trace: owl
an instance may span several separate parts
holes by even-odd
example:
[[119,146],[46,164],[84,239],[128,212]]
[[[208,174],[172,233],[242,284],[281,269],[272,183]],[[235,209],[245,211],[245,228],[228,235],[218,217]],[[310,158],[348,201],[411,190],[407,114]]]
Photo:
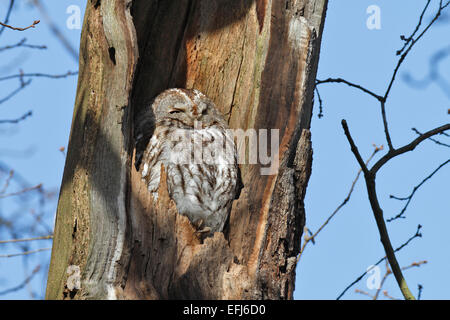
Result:
[[191,222],[198,232],[207,236],[217,232],[222,232],[232,206],[233,200],[239,196],[241,185],[240,173],[237,161],[237,154],[233,135],[226,122],[211,100],[198,90],[174,89],[168,89],[157,96],[151,105],[153,133],[142,155],[136,158],[141,163],[137,165],[149,191],[155,200],[157,199],[162,163],[167,173],[167,183],[169,195],[175,203],[179,213],[188,217]]

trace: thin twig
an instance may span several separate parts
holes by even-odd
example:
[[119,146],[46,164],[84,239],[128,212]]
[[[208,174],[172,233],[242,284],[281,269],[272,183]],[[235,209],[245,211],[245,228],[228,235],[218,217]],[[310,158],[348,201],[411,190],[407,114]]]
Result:
[[16,119],[8,120],[0,120],[0,124],[6,124],[4,123],[11,124],[16,124],[26,119],[31,116],[32,116],[32,111],[29,111],[20,117]]
[[26,188],[23,189],[17,192],[1,195],[0,194],[0,199],[10,197],[19,195],[35,190],[40,190],[42,188],[42,184],[38,184],[38,185],[32,187]]
[[40,23],[40,20],[34,20],[32,24],[26,27],[22,28],[18,27],[14,27],[10,25],[0,22],[0,25],[7,28],[17,31],[23,31],[27,30],[31,28],[35,28],[36,25]]
[[421,300],[422,290],[423,292],[423,286],[420,284],[418,284],[418,295],[417,293],[418,299],[416,300]]
[[12,178],[13,178],[14,172],[14,170],[10,170],[9,174],[2,189],[0,191],[0,195],[6,192],[7,188],[8,188]]
[[355,289],[355,293],[359,293],[360,294],[365,295],[373,299],[374,297],[369,293],[365,291],[359,289]]
[[389,295],[387,290],[385,290],[384,292],[383,290],[383,295],[387,298],[391,300],[398,300],[398,299],[393,297]]
[[[10,0],[10,2],[6,16],[4,20],[4,24],[5,22],[6,24],[10,21],[9,20],[14,4],[14,0]],[[5,26],[1,26],[0,31],[0,35],[2,34],[6,27]]]
[[40,240],[48,240],[53,239],[53,235],[48,235],[46,236],[38,237],[22,239],[16,239],[4,240],[0,240],[0,244],[13,243],[24,242]]
[[450,163],[450,159],[448,159],[448,160],[438,166],[432,173],[422,180],[419,184],[415,186],[410,194],[406,197],[400,198],[390,194],[390,198],[397,200],[403,201],[407,201],[405,205],[402,209],[399,214],[391,218],[387,219],[387,223],[400,218],[404,218],[403,214],[404,214],[408,207],[417,190],[427,181],[433,177],[439,170],[449,163]]
[[25,38],[22,39],[22,40],[17,43],[13,45],[3,46],[5,47],[0,47],[0,52],[3,51],[17,48],[22,47],[42,50],[47,49],[47,46],[43,45],[32,45],[26,44],[27,39]]
[[40,73],[23,73],[11,75],[10,76],[0,77],[0,81],[11,80],[9,79],[20,78],[37,77],[41,77],[55,79],[65,78],[71,76],[77,75],[78,71],[75,72],[69,71],[67,73],[54,75],[50,74]]
[[316,92],[319,103],[319,110],[318,117],[319,119],[323,117],[323,102],[321,98],[320,93],[316,84],[315,88],[315,92]]
[[22,256],[36,253],[40,252],[47,251],[51,250],[51,248],[43,248],[39,249],[30,251],[27,251],[19,253],[12,254],[0,255],[0,258],[9,258],[18,256]]
[[415,267],[419,267],[424,264],[426,264],[429,262],[426,260],[421,260],[423,261],[415,262],[412,263],[408,266],[402,267],[402,270],[407,270]]
[[32,80],[30,78],[29,80],[25,82],[21,82],[20,86],[16,89],[14,90],[5,97],[0,99],[0,104],[2,104],[9,100],[13,97],[18,93],[24,89],[29,85],[30,85]]
[[343,83],[349,86],[360,90],[370,95],[376,99],[380,101],[381,101],[382,97],[381,96],[362,86],[348,81],[344,79],[340,78],[327,78],[329,79],[321,80],[316,79],[316,86],[321,84],[328,83]]
[[387,260],[386,261],[386,265],[385,263],[386,271],[380,283],[379,287],[376,292],[374,296],[373,295],[373,300],[377,300],[382,289],[386,280],[391,273],[392,275],[392,271],[389,267],[389,264]]
[[427,0],[427,3],[424,8],[419,18],[419,21],[415,28],[415,29],[411,35],[407,38],[406,37],[402,35],[400,38],[401,38],[401,40],[405,41],[404,46],[399,50],[398,50],[396,54],[399,55],[403,52],[408,45],[413,39],[416,34],[420,28],[425,13],[431,1],[432,0]]

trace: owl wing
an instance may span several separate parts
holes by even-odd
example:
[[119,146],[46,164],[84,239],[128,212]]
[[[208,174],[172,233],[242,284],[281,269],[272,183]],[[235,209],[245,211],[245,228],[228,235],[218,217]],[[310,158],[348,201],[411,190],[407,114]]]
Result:
[[146,150],[155,129],[155,122],[153,113],[146,111],[148,110],[142,110],[136,117],[136,123],[134,131],[134,136],[136,152],[135,155],[135,167],[138,172],[143,159],[143,155]]
[[[214,231],[222,231],[227,220],[233,200],[238,197],[237,192],[240,192],[241,185],[239,168],[237,162],[237,155],[233,137],[230,132],[212,128],[204,133],[207,135],[211,135],[215,137],[215,141],[219,141],[222,146],[217,148],[211,144],[211,151],[213,151],[218,161],[215,165],[210,167],[212,171],[208,172],[214,177],[215,184],[209,195],[210,201],[214,206],[211,211],[212,214],[207,218],[206,225],[210,225]],[[232,149],[223,148],[223,141]]]
[[165,159],[164,145],[164,141],[159,133],[158,127],[156,128],[154,134],[150,140],[150,141],[142,156],[141,176],[145,180],[147,185],[148,191],[153,193],[153,196],[157,197],[157,194],[160,180],[161,166]]

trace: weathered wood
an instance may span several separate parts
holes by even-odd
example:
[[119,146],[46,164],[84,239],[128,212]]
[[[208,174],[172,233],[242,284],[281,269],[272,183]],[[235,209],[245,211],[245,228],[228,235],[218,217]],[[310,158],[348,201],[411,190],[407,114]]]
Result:
[[[117,262],[126,253],[123,247],[126,224],[126,191],[131,165],[129,152],[130,140],[129,96],[138,54],[136,46],[135,31],[126,1],[104,1],[97,6],[97,1],[92,1],[87,5],[81,41],[78,86],[67,156],[59,199],[50,267],[46,295],[48,299],[70,298],[75,296],[101,299],[114,296],[113,284],[118,277]],[[82,272],[82,286],[80,290],[70,291],[67,287],[67,268],[71,265],[79,266]]]
[[[49,299],[72,298],[167,299],[175,298],[206,299],[292,299],[295,276],[295,258],[298,252],[305,219],[303,201],[310,172],[312,157],[309,129],[312,110],[313,90],[327,0],[298,0],[282,1],[260,0],[183,0],[175,1],[111,0],[88,3],[82,35],[79,82],[68,153],[59,203],[47,293]],[[233,129],[279,129],[279,168],[274,175],[261,175],[262,164],[243,164],[241,168],[244,187],[239,198],[235,201],[226,233],[218,233],[202,242],[195,236],[188,220],[177,213],[174,203],[169,199],[163,178],[157,205],[153,204],[139,173],[132,165],[134,127],[154,96],[169,87],[196,88],[212,98]],[[72,264],[79,265],[82,271],[81,290],[68,292],[66,268]]]

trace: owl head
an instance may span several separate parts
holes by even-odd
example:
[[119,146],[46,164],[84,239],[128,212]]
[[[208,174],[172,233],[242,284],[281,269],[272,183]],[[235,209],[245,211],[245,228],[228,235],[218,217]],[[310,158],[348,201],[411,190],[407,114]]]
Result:
[[225,124],[223,117],[209,98],[199,91],[194,89],[193,90],[177,89],[168,89],[157,96],[152,104],[153,112],[155,116],[156,124],[160,123],[169,122],[183,128],[194,128],[194,125],[200,125],[204,128],[215,125],[224,126]]

